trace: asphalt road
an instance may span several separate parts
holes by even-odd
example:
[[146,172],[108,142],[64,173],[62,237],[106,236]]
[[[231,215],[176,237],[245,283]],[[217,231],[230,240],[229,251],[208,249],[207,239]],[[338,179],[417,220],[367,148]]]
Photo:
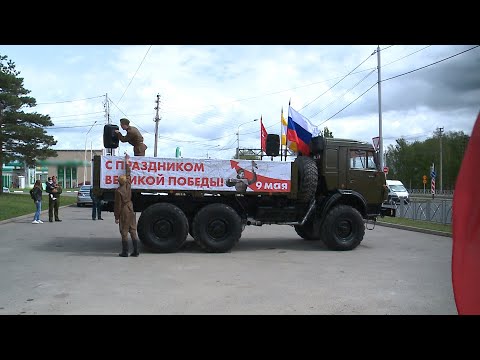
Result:
[[457,314],[452,290],[451,273],[452,238],[379,226],[371,231],[367,231],[363,242],[354,251],[338,252],[327,250],[322,243],[302,240],[290,226],[265,225],[261,227],[247,226],[239,243],[229,254],[208,254],[201,251],[190,239],[180,252],[172,254],[150,253],[141,247],[139,258],[119,258],[118,253],[121,249],[120,235],[112,213],[103,213],[104,221],[91,221],[91,207],[81,208],[70,206],[59,209],[62,222],[31,224],[33,216],[23,217],[0,224],[0,314],[381,314]]

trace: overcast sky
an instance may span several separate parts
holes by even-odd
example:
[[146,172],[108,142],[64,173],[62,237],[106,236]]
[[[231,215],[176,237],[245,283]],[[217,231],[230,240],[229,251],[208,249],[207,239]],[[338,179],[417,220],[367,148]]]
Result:
[[[106,93],[110,101],[110,122],[119,125],[119,118],[126,117],[144,134],[148,157],[154,154],[156,96],[160,93],[160,100],[157,157],[174,157],[177,145],[185,158],[210,158],[231,159],[237,146],[237,130],[240,148],[260,148],[260,122],[253,120],[261,117],[268,133],[280,134],[280,119],[282,107],[287,118],[289,104],[321,129],[326,125],[336,138],[349,138],[370,142],[379,135],[378,80],[376,45],[301,45],[213,45],[177,46],[173,45],[87,46],[0,45],[0,53],[15,62],[26,87],[37,101],[36,112],[50,115],[55,126],[47,130],[57,141],[56,150],[102,148],[103,128],[107,122],[104,105]],[[415,72],[387,80],[393,77],[428,65],[474,47],[466,45],[381,45],[381,97],[384,149],[401,137],[413,142],[431,137],[436,128],[443,127],[445,132],[463,131],[469,135],[480,108],[480,47]],[[119,154],[127,150],[133,156],[132,146],[120,143]]]

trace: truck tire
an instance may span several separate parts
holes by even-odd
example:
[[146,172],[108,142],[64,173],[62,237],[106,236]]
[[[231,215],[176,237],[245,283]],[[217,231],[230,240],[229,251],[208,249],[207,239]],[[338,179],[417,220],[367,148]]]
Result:
[[365,227],[363,219],[359,211],[352,207],[347,205],[339,205],[331,209],[327,214],[321,230],[321,237],[328,249],[343,251],[355,249],[362,241],[365,233]]
[[187,218],[181,209],[172,204],[166,203],[157,203],[148,207],[142,212],[137,225],[137,231],[140,241],[154,252],[169,253],[177,251],[185,243],[188,233],[188,222]]
[[189,233],[191,237],[195,239],[194,233],[193,230],[193,217],[189,217],[188,220],[189,228],[188,233]]
[[206,206],[199,210],[195,216],[193,222],[193,232],[195,235],[195,240],[200,247],[207,252],[214,253],[221,253],[228,252],[233,248],[240,238],[242,233],[242,222],[240,217],[236,211],[231,207],[225,204],[219,203],[214,203]]
[[294,225],[295,230],[297,234],[301,237],[306,240],[316,241],[321,239],[321,235],[319,230],[315,231],[314,227],[313,226],[313,222],[309,221],[308,221],[302,226],[298,225]]
[[298,187],[297,200],[300,202],[309,202],[315,195],[317,187],[318,181],[318,171],[316,162],[312,158],[305,156],[300,156],[295,159],[294,163],[297,163],[298,171]]

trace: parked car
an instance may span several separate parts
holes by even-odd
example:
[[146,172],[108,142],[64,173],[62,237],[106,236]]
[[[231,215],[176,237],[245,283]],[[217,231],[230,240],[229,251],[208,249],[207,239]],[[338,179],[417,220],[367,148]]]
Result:
[[10,191],[8,187],[3,186],[3,193],[10,193]]
[[79,207],[87,205],[93,205],[93,203],[92,199],[90,195],[90,190],[92,187],[92,185],[82,185],[78,191],[77,196],[77,207]]

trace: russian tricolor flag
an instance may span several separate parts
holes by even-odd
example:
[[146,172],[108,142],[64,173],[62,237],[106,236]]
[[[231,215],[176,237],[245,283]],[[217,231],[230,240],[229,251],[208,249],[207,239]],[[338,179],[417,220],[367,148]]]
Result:
[[318,136],[318,130],[316,126],[312,124],[308,119],[299,113],[289,106],[288,116],[287,139],[288,141],[293,142],[297,144],[297,151],[303,154],[308,155],[310,152],[309,144],[310,144],[312,136]]

